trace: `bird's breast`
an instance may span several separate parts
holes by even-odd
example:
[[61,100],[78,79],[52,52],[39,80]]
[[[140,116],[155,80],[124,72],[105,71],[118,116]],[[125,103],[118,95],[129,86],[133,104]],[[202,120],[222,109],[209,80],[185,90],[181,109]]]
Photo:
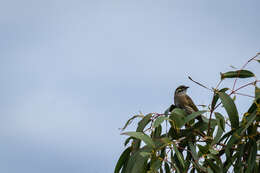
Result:
[[179,96],[175,96],[174,101],[176,106],[179,107],[184,107],[182,106],[187,105],[187,100],[185,96],[186,95],[177,95]]

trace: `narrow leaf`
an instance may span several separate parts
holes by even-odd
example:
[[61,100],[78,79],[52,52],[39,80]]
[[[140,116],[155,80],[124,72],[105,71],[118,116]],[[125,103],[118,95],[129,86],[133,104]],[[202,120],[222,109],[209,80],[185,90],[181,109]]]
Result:
[[[218,94],[215,92],[214,95],[211,106],[211,108],[212,110],[215,106],[219,98]],[[225,92],[229,89],[227,88],[223,88],[220,90],[216,92]]]
[[133,120],[138,117],[145,117],[142,115],[135,115],[127,121],[123,128],[121,128],[122,131],[126,129],[128,125],[130,125]]
[[204,146],[198,144],[197,147],[198,145],[199,151],[203,154],[207,154],[209,150],[209,146],[208,145]]
[[129,142],[131,139],[135,139],[132,137],[128,137],[125,141],[124,145],[126,146]]
[[203,110],[201,111],[193,112],[193,113],[184,118],[184,124],[185,124],[199,116],[202,116],[200,115],[208,111],[204,110]]
[[226,93],[220,92],[218,94],[225,109],[229,117],[231,123],[231,127],[234,129],[238,128],[239,124],[239,118],[237,109],[234,102]]
[[256,85],[255,90],[255,100],[258,101],[256,100],[260,99],[260,87],[259,89]]
[[[152,113],[145,115],[145,116],[140,122],[139,120],[138,126],[136,131],[139,132],[143,132],[144,129],[147,125],[148,124],[151,122],[151,118],[153,114]],[[133,144],[133,152],[135,152],[140,146],[141,141],[139,139],[135,139],[132,144]]]
[[221,80],[225,79],[226,78],[247,78],[256,76],[253,74],[255,73],[250,72],[252,71],[244,70],[239,70],[235,71],[230,71],[225,73],[221,73]]
[[149,114],[147,114],[138,124],[137,130],[135,131],[140,132],[144,131],[143,130],[146,126],[151,120],[151,118],[153,114],[151,113]]
[[138,172],[142,173],[146,168],[146,164],[149,157],[148,155],[140,155],[141,152],[150,152],[151,154],[152,148],[148,146],[145,146],[130,156],[126,169],[125,173],[133,173]]
[[179,108],[175,108],[171,113],[170,118],[175,124],[177,128],[181,128],[184,124],[184,119],[186,116],[187,115],[185,111]]
[[253,145],[251,148],[251,149],[248,161],[247,164],[248,162],[248,167],[246,173],[250,173],[254,171],[253,170],[256,164],[257,147],[257,145],[255,141]]
[[159,126],[164,120],[171,120],[169,118],[164,116],[161,116],[159,117],[154,121],[153,126],[155,128]]
[[117,163],[115,168],[114,173],[119,173],[120,170],[124,164],[126,160],[130,157],[131,147],[128,147],[121,155]]
[[173,143],[174,150],[177,156],[177,157],[181,164],[183,168],[185,167],[183,155],[181,154],[175,144]]
[[242,125],[242,129],[241,133],[243,133],[252,123],[255,119],[257,115],[257,111],[255,111],[249,115],[247,119],[246,117],[246,123]]
[[211,144],[212,145],[214,145],[219,142],[222,135],[224,131],[222,130],[221,126],[218,126],[217,132]]
[[124,132],[126,133],[122,133],[122,135],[126,135],[134,137],[143,141],[149,146],[152,146],[154,149],[155,145],[151,138],[147,135],[142,132]]
[[215,116],[217,120],[218,125],[220,126],[223,131],[225,131],[225,120],[224,116],[219,113],[220,112],[215,112]]
[[170,173],[170,168],[167,162],[164,163],[165,168],[165,172],[168,173]]
[[151,164],[151,169],[153,172],[157,172],[157,170],[161,167],[162,163],[157,157],[157,160]]
[[198,163],[199,158],[198,154],[197,156],[196,148],[192,142],[189,142],[189,146],[191,151],[191,153],[196,163],[197,161]]
[[234,145],[240,138],[241,137],[240,134],[242,130],[240,127],[239,129],[238,129],[233,133],[226,146],[225,152],[228,160],[229,157],[230,159],[230,153],[231,149]]

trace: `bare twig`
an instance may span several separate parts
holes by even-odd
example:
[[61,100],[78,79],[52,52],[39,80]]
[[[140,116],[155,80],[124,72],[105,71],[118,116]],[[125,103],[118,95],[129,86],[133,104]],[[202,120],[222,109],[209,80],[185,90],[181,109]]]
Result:
[[220,85],[223,80],[221,79],[217,85],[215,89],[217,89]]
[[238,92],[234,93],[235,94],[243,96],[252,97],[250,98],[255,98],[255,97],[247,94],[241,93],[236,93]]
[[209,88],[198,82],[193,80],[189,75],[188,77],[190,80],[204,88],[209,90],[211,91],[213,90]]

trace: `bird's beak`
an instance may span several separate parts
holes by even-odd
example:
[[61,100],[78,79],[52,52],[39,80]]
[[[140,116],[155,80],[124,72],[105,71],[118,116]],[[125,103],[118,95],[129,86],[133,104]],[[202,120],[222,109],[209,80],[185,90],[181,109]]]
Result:
[[187,86],[184,88],[188,89],[190,87]]

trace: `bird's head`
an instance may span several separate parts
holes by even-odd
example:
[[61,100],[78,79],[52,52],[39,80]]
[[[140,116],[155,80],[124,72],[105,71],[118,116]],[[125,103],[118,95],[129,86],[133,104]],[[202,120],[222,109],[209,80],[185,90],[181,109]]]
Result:
[[182,85],[178,87],[177,88],[175,91],[175,96],[177,94],[178,95],[182,94],[186,94],[187,90],[189,87],[184,85]]

